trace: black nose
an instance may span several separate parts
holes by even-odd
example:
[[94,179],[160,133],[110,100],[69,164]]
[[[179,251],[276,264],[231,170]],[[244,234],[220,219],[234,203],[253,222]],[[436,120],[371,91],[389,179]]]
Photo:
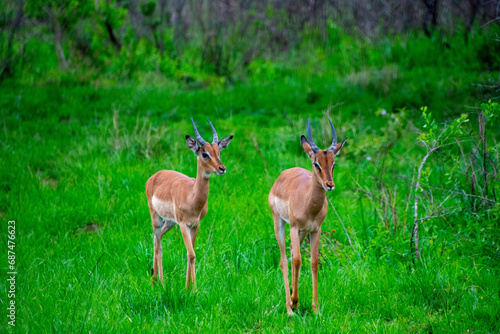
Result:
[[225,171],[225,168],[221,166],[219,166],[219,170],[223,172]]

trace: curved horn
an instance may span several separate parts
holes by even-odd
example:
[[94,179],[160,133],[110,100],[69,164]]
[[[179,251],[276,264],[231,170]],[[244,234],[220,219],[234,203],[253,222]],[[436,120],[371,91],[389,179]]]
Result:
[[212,130],[213,136],[213,143],[218,143],[218,136],[216,131],[214,127],[211,122],[207,119],[208,122]]
[[335,153],[336,148],[337,144],[337,138],[335,130],[333,125],[330,119],[329,120],[332,130],[332,143],[329,149]]
[[196,138],[201,146],[205,145],[206,143],[206,141],[202,138],[197,129],[195,123],[193,119],[191,118],[195,134]]
[[314,143],[312,137],[310,123],[310,119],[308,119],[308,140],[312,150],[313,150],[314,153],[316,153],[320,150]]

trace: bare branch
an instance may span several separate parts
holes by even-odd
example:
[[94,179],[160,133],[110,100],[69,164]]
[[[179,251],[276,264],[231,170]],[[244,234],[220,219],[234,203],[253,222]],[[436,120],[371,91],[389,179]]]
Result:
[[379,247],[393,252],[403,258],[405,257],[405,255],[395,251],[389,248],[383,246],[379,246]]
[[498,204],[499,203],[494,200],[492,200],[486,197],[475,195],[469,194],[451,190],[433,186],[431,186],[433,189],[438,190],[445,191],[451,193],[460,195],[470,197],[478,198],[488,202],[490,202],[494,204]]
[[458,210],[450,212],[445,212],[441,214],[437,215],[427,216],[429,217],[420,218],[419,221],[420,219],[422,224],[423,223],[428,220],[434,218],[441,218],[446,216],[449,215],[456,213],[463,212],[463,211],[467,211],[470,209],[460,209],[462,210]]
[[335,209],[335,208],[332,203],[329,197],[327,196],[326,196],[330,205],[341,223],[344,230],[348,239],[348,241],[352,249],[356,252],[356,250],[353,246],[351,240],[347,231],[345,227],[343,222]]
[[447,196],[439,205],[430,215],[430,216],[423,218],[419,219],[422,223],[429,219],[430,218],[437,212],[439,211],[439,210],[442,206],[452,195],[453,194],[451,194]]

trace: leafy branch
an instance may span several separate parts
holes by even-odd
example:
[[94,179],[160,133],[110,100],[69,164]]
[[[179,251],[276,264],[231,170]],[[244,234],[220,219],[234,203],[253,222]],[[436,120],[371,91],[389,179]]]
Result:
[[[427,151],[420,164],[418,169],[414,194],[414,222],[410,242],[410,248],[414,248],[416,258],[420,261],[419,236],[419,222],[427,220],[425,218],[421,219],[418,218],[419,193],[423,190],[421,185],[422,181],[423,168],[429,157],[435,152],[443,147],[454,143],[457,136],[462,134],[462,126],[469,121],[467,114],[462,114],[459,118],[454,120],[449,124],[440,129],[435,121],[432,117],[432,113],[427,113],[427,107],[425,106],[421,108],[425,123],[424,128],[428,132],[423,132],[417,139],[426,147]],[[448,197],[437,207],[440,208],[448,198]],[[425,180],[430,174],[428,171],[425,175]]]

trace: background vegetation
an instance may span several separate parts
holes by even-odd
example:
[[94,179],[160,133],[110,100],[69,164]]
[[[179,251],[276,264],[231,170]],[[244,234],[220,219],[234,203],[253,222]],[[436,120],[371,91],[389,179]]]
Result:
[[[0,210],[3,259],[7,258],[7,220],[16,220],[17,320],[15,329],[3,319],[0,328],[6,332],[260,332],[325,332],[498,333],[500,329],[500,269],[499,94],[500,55],[498,1],[423,0],[419,1],[144,1],[4,0],[0,10],[0,146]],[[321,229],[319,287],[320,316],[313,315],[307,240],[303,248],[299,308],[293,318],[286,316],[279,257],[266,195],[282,170],[297,166],[311,169],[311,164],[299,144],[300,135],[306,133],[307,119],[311,118],[316,143],[325,148],[331,140],[327,118],[331,118],[339,137],[349,137],[334,171],[335,191],[328,194],[330,209]],[[165,285],[151,288],[152,234],[144,189],[147,178],[160,169],[173,169],[194,177],[197,157],[187,149],[184,136],[191,133],[190,116],[195,119],[203,136],[209,137],[210,129],[203,119],[210,118],[221,136],[235,135],[222,157],[229,173],[211,178],[208,215],[203,220],[196,247],[198,291],[184,291],[185,249],[178,228],[163,236]],[[1,291],[7,291],[5,259],[0,282]],[[4,311],[9,300],[4,292],[0,298]]]

